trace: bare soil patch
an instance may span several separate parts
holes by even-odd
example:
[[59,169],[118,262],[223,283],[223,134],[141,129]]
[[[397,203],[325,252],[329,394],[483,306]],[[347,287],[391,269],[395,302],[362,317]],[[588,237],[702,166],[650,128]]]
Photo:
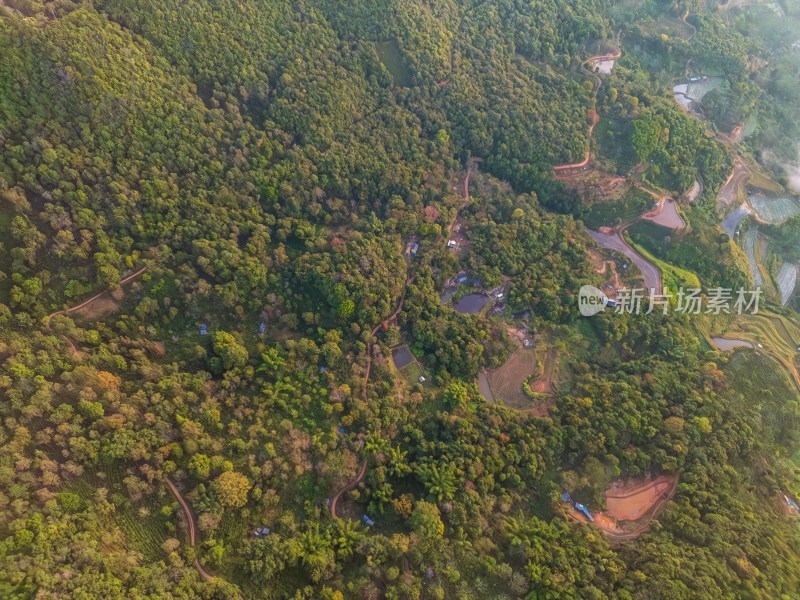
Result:
[[546,353],[541,375],[533,381],[530,385],[531,390],[535,393],[548,394],[552,393],[553,389],[552,381],[554,374],[558,353],[552,348],[548,348]]
[[643,517],[662,499],[671,497],[677,484],[676,478],[663,475],[651,481],[645,481],[634,479],[622,483],[613,485],[606,493],[606,513],[618,521],[636,521]]

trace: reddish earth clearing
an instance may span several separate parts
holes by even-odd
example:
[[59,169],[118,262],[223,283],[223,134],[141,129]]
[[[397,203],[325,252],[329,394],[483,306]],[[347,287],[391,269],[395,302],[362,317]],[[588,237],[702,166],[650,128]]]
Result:
[[626,178],[591,167],[586,167],[585,169],[556,172],[556,178],[563,182],[568,189],[575,192],[582,197],[588,193],[599,199],[612,201],[621,199],[626,189],[625,183]]
[[720,211],[732,203],[738,198],[740,187],[744,181],[750,174],[749,170],[744,163],[740,156],[736,156],[734,169],[726,182],[723,186],[719,193],[718,211]]
[[663,475],[647,483],[640,480],[630,480],[620,485],[613,485],[606,493],[606,501],[607,513],[617,520],[634,521],[643,517],[662,498],[666,495],[668,496],[674,491],[677,481],[674,477],[668,477]]
[[[601,530],[611,542],[618,542],[636,539],[648,530],[651,523],[663,510],[674,495],[677,485],[677,477],[663,475],[653,480],[647,481],[639,478],[613,484],[606,494],[607,510],[593,513],[594,520],[591,524]],[[568,518],[585,523],[591,523],[586,516],[570,506],[567,513]]]

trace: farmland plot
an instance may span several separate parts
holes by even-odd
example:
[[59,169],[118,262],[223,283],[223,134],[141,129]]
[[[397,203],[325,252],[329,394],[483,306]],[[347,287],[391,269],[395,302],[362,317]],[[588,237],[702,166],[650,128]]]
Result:
[[746,253],[754,285],[760,287],[765,285],[765,281],[758,264],[755,252],[755,244],[757,236],[757,227],[751,227],[747,232],[743,241],[745,253]]
[[797,274],[797,268],[794,264],[788,263],[783,263],[777,275],[777,279],[781,297],[781,304],[786,305],[794,290],[796,284]]
[[754,194],[748,197],[748,202],[752,208],[760,218],[769,223],[779,223],[800,214],[800,206],[794,200],[784,197],[772,198],[759,194]]

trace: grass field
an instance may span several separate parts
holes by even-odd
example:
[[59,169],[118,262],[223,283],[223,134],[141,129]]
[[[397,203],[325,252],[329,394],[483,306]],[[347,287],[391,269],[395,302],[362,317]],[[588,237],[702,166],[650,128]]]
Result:
[[381,61],[393,77],[396,85],[405,87],[410,86],[412,82],[410,71],[401,53],[398,41],[394,38],[377,44],[378,53]]
[[419,383],[419,377],[424,375],[425,379],[422,385],[426,388],[433,389],[434,387],[431,381],[429,374],[426,373],[418,362],[414,361],[398,371],[406,378],[409,384],[413,385]]
[[668,289],[674,294],[680,287],[687,288],[701,288],[700,282],[696,274],[674,266],[667,263],[657,258],[642,245],[634,242],[626,234],[626,239],[631,245],[641,256],[654,265],[661,271],[664,289]]
[[495,398],[501,400],[504,404],[513,408],[524,409],[532,406],[532,401],[523,390],[524,380],[536,370],[536,352],[534,348],[521,348],[512,354],[502,366],[488,372],[488,379]]

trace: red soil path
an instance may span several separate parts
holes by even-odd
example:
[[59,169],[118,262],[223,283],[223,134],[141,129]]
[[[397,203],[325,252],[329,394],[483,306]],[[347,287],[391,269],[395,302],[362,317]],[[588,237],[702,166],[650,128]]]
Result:
[[331,502],[330,511],[333,518],[337,518],[336,512],[336,508],[338,501],[342,494],[343,494],[357,485],[363,478],[366,472],[367,464],[366,459],[363,463],[360,471],[356,478],[343,487],[334,497]]
[[[673,496],[677,485],[677,479],[669,476],[662,476],[652,481],[638,484],[631,488],[624,486],[606,491],[608,511],[594,513],[595,520],[591,524],[601,530],[611,542],[618,542],[636,539],[648,530],[651,523],[660,513]],[[587,518],[571,506],[566,516],[572,520],[589,523]],[[618,525],[618,521],[638,521],[642,524],[632,530],[626,530]],[[623,517],[616,517],[612,512],[618,512]]]
[[[557,174],[574,169],[584,167],[589,163],[591,149],[587,149],[585,158],[581,162],[556,166],[552,167]],[[592,121],[589,130],[588,137],[590,139],[594,128],[599,121],[599,116],[595,109],[589,109],[588,114]]]
[[[590,57],[581,64],[585,66],[593,62],[604,60],[615,60],[621,57],[622,50],[620,42],[620,34],[618,31],[617,38],[618,50],[613,53],[609,53],[602,55],[597,55]],[[569,171],[573,169],[585,167],[588,163],[590,158],[591,146],[587,150],[586,155],[583,161],[576,163],[554,166],[553,168],[557,175]],[[594,108],[588,110],[588,115],[592,122],[589,129],[588,138],[590,140],[594,128],[599,120],[599,116]],[[596,98],[603,80],[597,75],[592,73],[597,82],[594,92],[595,99]]]
[[464,202],[460,205],[456,211],[450,224],[447,229],[447,233],[448,237],[452,235],[452,231],[456,220],[461,209],[465,207],[469,203],[470,199],[469,190],[469,186],[470,178],[472,170],[472,163],[470,162],[466,173],[464,185]]
[[[383,322],[377,325],[371,332],[371,336],[375,336],[379,330],[379,329],[395,319],[402,309],[407,288],[414,280],[413,276],[407,279],[404,287],[399,305],[395,312]],[[363,396],[365,403],[367,399],[367,386],[371,369],[371,357],[373,344],[370,342],[367,347],[368,361],[364,384]]]
[[[52,313],[46,317],[46,327],[50,330],[50,321],[53,316],[60,314],[66,314],[84,308],[108,292],[110,290],[105,290],[99,293],[85,301],[72,307]],[[120,280],[119,285],[121,285],[137,277],[147,270],[147,266],[146,266]],[[70,346],[73,354],[79,353],[73,342],[63,334],[61,336]]]
[[[165,481],[172,492],[181,505],[187,517],[189,527],[190,545],[194,548],[196,541],[196,529],[193,516],[187,504],[173,483],[168,478]],[[195,558],[194,565],[202,577],[208,581],[214,578],[204,571],[197,558]]]

